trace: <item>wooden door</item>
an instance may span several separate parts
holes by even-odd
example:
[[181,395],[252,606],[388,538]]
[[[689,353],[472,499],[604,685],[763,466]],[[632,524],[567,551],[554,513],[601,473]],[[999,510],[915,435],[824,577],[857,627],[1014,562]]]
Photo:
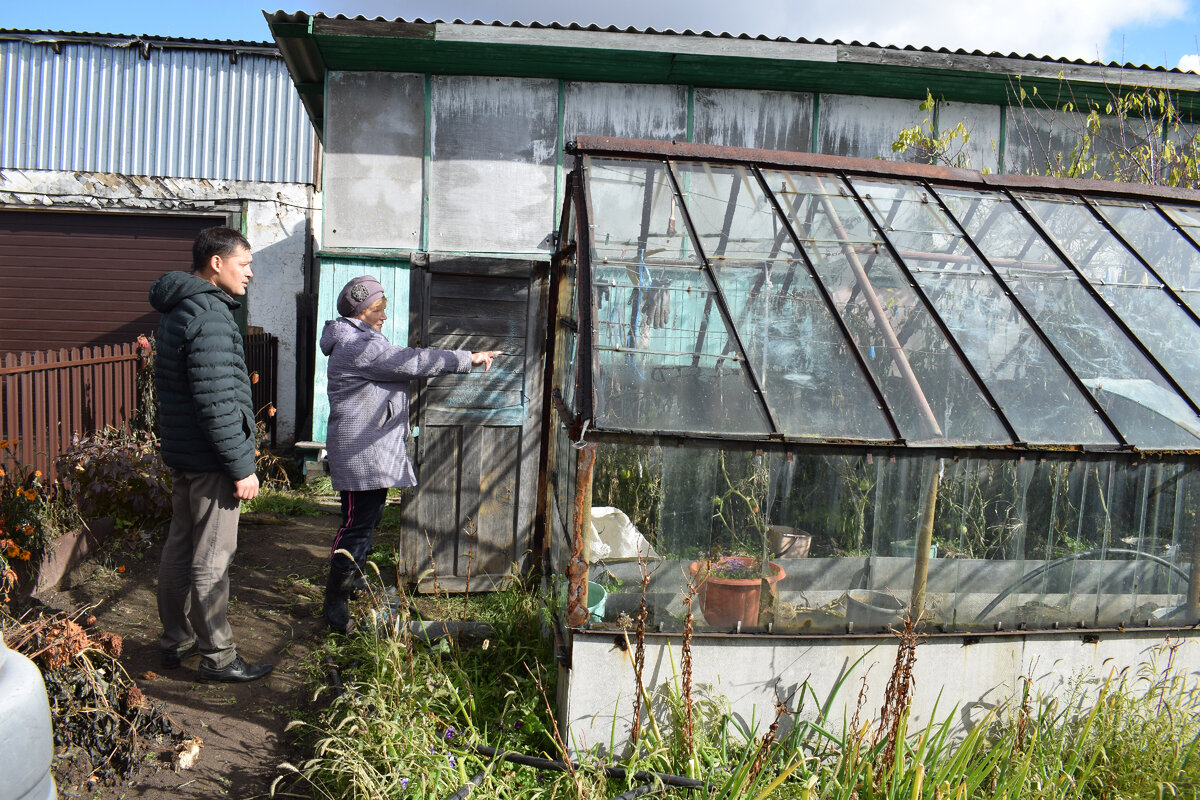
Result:
[[504,351],[486,374],[478,367],[469,375],[450,375],[420,383],[416,399],[415,465],[419,483],[406,507],[404,545],[405,567],[411,577],[422,576],[422,588],[431,588],[435,576],[439,587],[452,591],[491,589],[517,565],[523,570],[529,563],[535,509],[547,280],[545,263],[499,259],[433,257],[414,262],[414,298],[423,298],[411,324],[423,347]]

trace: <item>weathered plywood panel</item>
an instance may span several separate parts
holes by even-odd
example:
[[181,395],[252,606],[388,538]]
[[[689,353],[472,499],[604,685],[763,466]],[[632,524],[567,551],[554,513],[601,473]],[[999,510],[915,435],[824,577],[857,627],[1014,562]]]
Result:
[[813,97],[808,93],[800,93],[727,89],[697,88],[694,93],[694,141],[714,145],[798,152],[811,150]]
[[1001,144],[1000,129],[1001,108],[995,105],[948,102],[941,102],[938,111],[938,128],[941,133],[954,129],[961,121],[970,136],[970,140],[962,150],[968,159],[967,168],[979,171],[986,169],[994,173],[999,170],[999,157]]
[[625,138],[668,140],[685,140],[687,131],[687,89],[681,86],[599,83],[576,83],[567,84],[565,93],[564,136],[567,142],[580,135],[610,136]]
[[[915,100],[838,95],[820,96],[818,114],[818,152],[832,155],[897,160],[897,156],[892,150],[892,145],[901,130],[920,124],[931,112],[920,110],[920,102]],[[910,154],[905,160],[916,160],[915,156]]]
[[378,72],[330,72],[326,92],[328,108],[325,123],[323,177],[325,204],[323,245],[328,249],[362,247],[407,249],[419,247],[422,210],[424,139],[424,77],[420,75]]
[[432,133],[429,249],[461,252],[530,253],[550,247],[549,235],[554,226],[554,194],[558,141],[556,80],[451,76],[434,76],[432,91]]

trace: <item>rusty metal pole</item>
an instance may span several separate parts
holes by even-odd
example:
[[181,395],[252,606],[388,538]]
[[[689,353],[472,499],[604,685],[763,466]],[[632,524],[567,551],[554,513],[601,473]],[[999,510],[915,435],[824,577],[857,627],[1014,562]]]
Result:
[[574,517],[571,558],[567,571],[568,582],[566,611],[567,621],[570,626],[579,626],[587,622],[589,614],[587,604],[588,565],[585,544],[590,527],[591,507],[591,490],[597,446],[594,442],[586,442],[577,452],[576,489],[574,504]]

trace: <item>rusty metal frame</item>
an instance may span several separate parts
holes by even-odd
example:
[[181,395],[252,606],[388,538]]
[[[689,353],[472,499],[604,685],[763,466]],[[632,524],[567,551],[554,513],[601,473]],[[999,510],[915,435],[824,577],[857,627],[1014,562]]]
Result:
[[[905,180],[922,186],[934,196],[945,213],[945,206],[932,185],[997,192],[1010,198],[1022,213],[1027,212],[1008,190],[1053,192],[1078,197],[1085,193],[1091,196],[1200,204],[1200,191],[1082,180],[986,175],[956,168],[801,153],[790,153],[687,143],[588,136],[568,143],[567,150],[575,155],[580,177],[568,190],[574,198],[577,217],[577,308],[581,335],[586,328],[591,335],[579,336],[575,413],[578,423],[592,420],[596,403],[594,377],[596,353],[591,265],[590,197],[586,191],[585,156],[659,162],[665,170],[703,269],[713,283],[715,302],[750,376],[755,391],[772,427],[771,434],[736,435],[664,430],[645,431],[605,427],[586,438],[649,442],[664,439],[699,442],[764,443],[846,452],[918,450],[951,454],[1053,453],[1062,452],[1108,456],[1131,452],[1140,457],[1200,455],[1200,449],[1139,451],[1131,447],[1093,395],[1080,385],[1080,380],[974,242],[954,220],[964,238],[1033,331],[1078,388],[1114,438],[1114,444],[1030,443],[1023,441],[938,314],[870,210],[865,210],[892,255],[1012,439],[1009,444],[910,444],[903,439],[879,386],[855,354],[896,438],[890,441],[788,436],[782,432],[749,359],[725,297],[692,220],[675,167],[676,162],[704,162],[748,168],[764,186],[761,167],[829,174],[848,183],[848,176]],[[1129,336],[1194,410],[1193,403],[1135,336]],[[795,243],[799,241],[773,192],[766,190],[774,211]],[[798,248],[827,305],[833,303],[802,247]],[[834,320],[853,350],[853,341],[835,307]],[[852,187],[857,204],[866,206]],[[1033,222],[1034,229],[1041,235],[1042,227]],[[1190,240],[1199,250],[1200,241]]]
[[[577,372],[574,398],[568,400],[579,423],[593,420],[596,403],[593,375],[597,369],[596,356],[596,332],[593,315],[593,291],[591,255],[593,251],[590,198],[584,187],[586,180],[586,169],[582,158],[578,158],[575,172],[579,175],[573,187],[573,197],[576,216],[576,237],[578,245],[576,255],[576,310],[579,328],[576,352]],[[573,431],[573,439],[580,434]]]
[[1156,200],[1175,200],[1187,203],[1200,203],[1200,191],[1185,189],[1083,179],[984,173],[944,166],[808,153],[788,152],[672,141],[590,136],[580,136],[566,146],[571,153],[624,158],[652,158],[676,161],[706,161],[716,163],[753,163],[762,166],[888,178],[903,178],[932,181],[970,187],[1020,191],[1041,191]]

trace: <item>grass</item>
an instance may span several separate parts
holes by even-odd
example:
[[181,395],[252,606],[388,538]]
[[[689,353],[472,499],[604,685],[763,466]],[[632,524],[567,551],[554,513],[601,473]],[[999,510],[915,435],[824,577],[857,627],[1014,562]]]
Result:
[[[471,795],[480,798],[611,798],[646,781],[602,775],[600,765],[695,777],[711,784],[707,793],[665,788],[667,796],[807,800],[932,799],[1111,800],[1134,798],[1200,797],[1200,687],[1172,667],[1174,649],[1166,644],[1139,670],[1076,678],[1072,691],[1059,700],[1037,700],[1029,691],[1009,709],[994,711],[964,734],[955,727],[955,711],[922,729],[910,731],[906,697],[911,695],[911,675],[900,661],[889,685],[889,724],[855,718],[836,729],[825,713],[834,698],[822,702],[806,687],[756,729],[737,722],[721,699],[700,696],[678,677],[648,698],[639,744],[612,757],[582,756],[573,772],[539,770],[479,756],[473,744],[561,760],[567,749],[550,713],[556,688],[552,642],[545,636],[550,617],[539,597],[513,581],[508,589],[483,597],[433,599],[429,617],[487,619],[496,631],[485,648],[468,648],[445,642],[428,650],[407,637],[408,602],[401,602],[394,636],[368,628],[351,637],[330,637],[314,663],[312,676],[317,696],[330,702],[321,714],[294,724],[308,741],[312,758],[284,769],[302,780],[289,782],[291,793],[306,786],[313,798],[392,798],[447,797],[476,776],[480,784]],[[338,665],[344,692],[334,699],[326,665]]]

